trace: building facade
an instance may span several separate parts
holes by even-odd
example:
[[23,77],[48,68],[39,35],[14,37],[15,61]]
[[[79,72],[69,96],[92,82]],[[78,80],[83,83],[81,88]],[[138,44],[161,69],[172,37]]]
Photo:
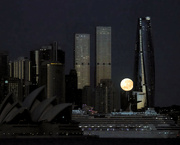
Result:
[[42,71],[41,70],[43,66],[44,62],[55,62],[57,58],[57,61],[63,64],[65,63],[65,52],[61,50],[56,41],[51,44],[46,46],[43,46],[39,49],[30,51],[31,68],[31,79],[32,85],[36,86],[37,87],[45,84],[40,83],[43,82],[41,79],[42,74],[41,73]]
[[118,93],[115,87],[112,82],[112,80],[108,79],[101,79],[100,83],[99,84],[96,88],[95,93],[95,110],[96,110],[100,113],[109,113],[113,111],[118,111],[120,108],[120,98]]
[[31,74],[32,88],[35,89],[39,86],[46,86],[45,89],[45,93],[44,97],[46,98],[50,98],[56,96],[57,99],[56,99],[58,103],[64,103],[65,101],[65,74],[64,70],[65,58],[65,52],[59,48],[57,41],[54,41],[54,42],[46,46],[42,46],[40,49],[34,50],[30,52],[30,59],[32,64],[31,67],[32,69]]
[[78,89],[82,89],[85,86],[90,86],[90,34],[75,34],[75,48],[74,52],[75,58],[75,63],[74,61],[75,68],[77,72],[78,82]]
[[96,27],[96,85],[97,87],[101,79],[111,79],[111,27],[105,27],[100,26]]
[[31,77],[31,64],[30,60],[26,57],[19,57],[17,60],[9,62],[9,74],[8,91],[11,92],[11,91],[13,92],[16,99],[18,100],[22,100],[30,93]]
[[[136,93],[137,97],[137,100],[142,102],[138,105],[140,107],[136,109],[139,109],[153,107],[154,107],[155,84],[155,73],[154,54],[154,50],[152,42],[152,37],[150,17],[146,17],[144,18],[140,18],[138,19],[137,34],[135,50],[135,56],[134,75],[134,91],[136,91],[140,93]],[[143,97],[142,95],[143,93]]]
[[47,98],[55,97],[56,96],[58,104],[59,103],[65,103],[65,80],[64,65],[62,63],[56,62],[55,63],[51,63],[47,64]]

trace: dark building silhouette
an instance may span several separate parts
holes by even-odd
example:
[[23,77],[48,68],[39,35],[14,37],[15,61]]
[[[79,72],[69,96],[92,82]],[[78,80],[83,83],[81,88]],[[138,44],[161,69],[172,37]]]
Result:
[[47,46],[43,46],[38,50],[34,50],[30,52],[31,67],[32,69],[31,74],[32,88],[34,89],[38,87],[38,86],[42,86],[44,85],[46,86],[45,93],[46,94],[45,97],[49,98],[55,96],[57,96],[57,101],[62,103],[65,102],[65,77],[64,70],[65,56],[65,52],[60,49],[57,48],[60,48],[57,43],[56,41],[51,44]]
[[57,63],[51,63],[47,64],[47,98],[50,98],[56,96],[58,104],[59,103],[65,103],[65,80],[64,65],[61,63],[55,62]]
[[82,108],[82,89],[78,89],[77,92],[77,96],[75,100],[75,105],[76,103],[75,109],[79,108],[77,109]]
[[8,76],[8,62],[9,58],[8,53],[7,51],[0,51],[0,69],[1,67],[0,72],[0,78],[7,78]]
[[30,51],[31,68],[31,76],[32,85],[34,85],[36,89],[39,86],[44,85],[40,82],[43,80],[40,80],[41,74],[41,67],[44,67],[44,62],[53,62],[57,59],[58,62],[64,64],[65,64],[65,52],[58,47],[58,45],[56,41],[51,44],[47,46],[43,46],[39,49]]
[[95,93],[95,110],[96,110],[100,113],[109,113],[113,111],[117,111],[120,110],[120,98],[114,85],[115,84],[113,84],[111,79],[102,79],[99,84],[96,88]]
[[121,109],[124,111],[126,111],[128,107],[129,103],[129,100],[127,94],[129,92],[123,91],[120,92],[121,104]]
[[89,86],[84,86],[82,90],[82,104],[85,104],[89,106],[94,106],[94,100],[91,87]]
[[144,18],[139,18],[138,20],[137,33],[135,51],[135,56],[134,75],[134,92],[136,92],[135,95],[137,95],[137,101],[141,101],[144,102],[137,105],[139,109],[151,107],[154,107],[155,84],[155,73],[154,54],[154,50],[152,42],[151,26],[150,17],[146,17]]
[[78,104],[75,104],[77,96],[77,73],[75,69],[73,69],[71,70],[70,71],[69,75],[66,75],[65,78],[65,86],[66,86],[65,90],[66,90],[65,92],[66,96],[65,94],[66,98],[66,103],[72,103],[76,105]]
[[9,78],[8,73],[9,75],[8,71],[9,73],[8,68],[8,63],[9,59],[8,52],[6,51],[0,51],[0,103],[1,103],[3,99],[4,99],[8,92],[8,76]]

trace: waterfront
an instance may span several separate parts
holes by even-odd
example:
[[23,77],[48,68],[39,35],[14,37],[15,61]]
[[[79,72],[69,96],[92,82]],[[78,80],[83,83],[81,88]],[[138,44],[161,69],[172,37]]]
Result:
[[180,138],[172,139],[112,139],[104,138],[106,139],[96,138],[57,138],[21,138],[11,139],[13,138],[6,139],[2,139],[1,137],[0,142],[0,144],[3,145],[83,145],[100,144],[100,143],[104,145],[179,145],[180,143]]

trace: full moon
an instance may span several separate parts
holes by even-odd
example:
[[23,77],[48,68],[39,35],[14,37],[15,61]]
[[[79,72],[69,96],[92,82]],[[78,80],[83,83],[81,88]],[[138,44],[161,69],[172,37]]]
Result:
[[132,79],[126,78],[122,80],[120,84],[120,87],[125,91],[129,91],[133,89],[133,81],[131,80]]

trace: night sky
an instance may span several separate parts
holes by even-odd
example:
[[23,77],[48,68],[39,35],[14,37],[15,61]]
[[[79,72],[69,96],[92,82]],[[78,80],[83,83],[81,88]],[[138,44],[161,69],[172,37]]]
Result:
[[[39,49],[43,45],[47,45],[54,41],[58,41],[59,45],[66,54],[66,75],[73,66],[73,60],[74,38],[74,33],[89,33],[91,36],[91,74],[93,74],[95,61],[95,26],[112,26],[112,78],[115,85],[119,88],[119,82],[126,77],[133,78],[134,50],[136,37],[137,21],[138,17],[150,16],[151,18],[153,40],[155,56],[156,86],[155,105],[160,106],[180,105],[180,25],[180,0],[0,0],[0,50],[9,50],[10,60],[13,60],[21,56],[25,56],[29,57],[29,50]],[[93,76],[90,77],[93,81]]]

